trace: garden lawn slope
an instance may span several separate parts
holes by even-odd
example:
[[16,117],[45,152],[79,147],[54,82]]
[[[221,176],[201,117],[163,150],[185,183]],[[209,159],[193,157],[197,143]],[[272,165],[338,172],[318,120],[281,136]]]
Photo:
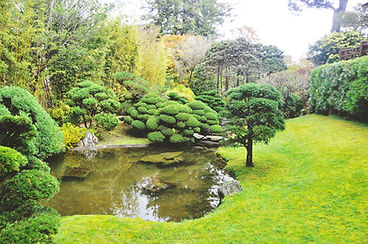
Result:
[[286,130],[277,134],[268,146],[258,144],[255,148],[255,168],[244,168],[244,149],[220,148],[218,152],[229,161],[228,166],[236,172],[244,190],[240,193],[226,198],[222,205],[214,212],[200,219],[178,223],[162,223],[148,222],[137,219],[119,218],[111,216],[81,216],[63,217],[60,232],[57,237],[57,243],[120,243],[125,241],[140,242],[185,242],[192,243],[199,242],[208,243],[249,242],[296,242],[339,243],[356,242],[362,243],[368,241],[368,127],[361,124],[345,121],[337,118],[313,115],[287,120]]

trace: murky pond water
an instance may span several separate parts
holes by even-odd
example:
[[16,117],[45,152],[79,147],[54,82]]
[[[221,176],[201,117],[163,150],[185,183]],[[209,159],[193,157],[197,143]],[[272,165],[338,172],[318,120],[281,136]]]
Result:
[[[145,220],[158,221],[177,221],[202,217],[216,208],[220,203],[222,195],[229,189],[224,189],[224,184],[228,184],[234,181],[223,169],[223,163],[218,159],[213,151],[201,148],[166,148],[149,147],[145,148],[128,148],[100,149],[93,159],[88,159],[78,151],[70,151],[63,157],[51,164],[52,168],[52,174],[62,179],[60,192],[46,203],[57,210],[61,215],[94,214],[103,214],[124,217],[140,217]],[[163,161],[157,160],[143,160],[146,155],[154,155],[162,157]],[[171,154],[164,154],[167,152],[176,152]]]

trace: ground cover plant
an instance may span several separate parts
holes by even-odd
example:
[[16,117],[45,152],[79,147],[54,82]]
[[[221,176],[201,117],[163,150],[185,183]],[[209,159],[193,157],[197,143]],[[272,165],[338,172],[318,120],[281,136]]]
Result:
[[57,243],[106,243],[139,242],[143,243],[154,242],[226,243],[263,242],[296,243],[308,242],[325,243],[361,243],[366,241],[368,224],[366,217],[368,213],[367,181],[368,173],[367,165],[368,151],[367,144],[368,126],[335,118],[318,115],[309,115],[286,121],[286,130],[278,133],[267,146],[259,144],[254,147],[256,168],[244,168],[244,148],[221,148],[217,151],[228,160],[228,167],[235,172],[242,185],[243,191],[235,195],[226,198],[216,211],[200,219],[176,223],[159,223],[143,221],[139,219],[119,218],[112,216],[70,216],[62,218],[62,224],[56,239]]

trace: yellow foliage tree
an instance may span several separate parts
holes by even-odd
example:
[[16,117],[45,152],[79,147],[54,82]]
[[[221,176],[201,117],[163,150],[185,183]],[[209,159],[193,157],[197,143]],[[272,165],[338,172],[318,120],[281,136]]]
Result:
[[167,56],[163,39],[159,38],[159,29],[156,27],[151,27],[140,30],[139,37],[138,54],[136,62],[135,71],[136,74],[141,77],[153,84],[159,85],[163,87],[165,86],[166,78]]

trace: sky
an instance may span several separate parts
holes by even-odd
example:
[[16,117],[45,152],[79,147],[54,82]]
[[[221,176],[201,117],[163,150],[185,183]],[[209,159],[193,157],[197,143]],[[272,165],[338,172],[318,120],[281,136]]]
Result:
[[[330,32],[332,22],[333,10],[322,10],[308,9],[297,16],[291,13],[288,9],[288,0],[222,0],[222,2],[228,2],[233,8],[231,20],[226,22],[218,28],[219,32],[225,39],[230,37],[230,30],[246,25],[252,27],[256,31],[261,43],[268,45],[275,45],[285,52],[283,54],[292,56],[293,61],[297,61],[301,58],[305,57],[309,46],[322,37]],[[139,19],[144,13],[142,7],[145,1],[143,0],[119,0],[122,4],[118,14],[124,14],[130,17],[135,23],[139,23]],[[366,3],[368,0],[349,0],[347,9],[350,10],[359,3]],[[114,1],[112,0],[104,0],[107,1]]]

